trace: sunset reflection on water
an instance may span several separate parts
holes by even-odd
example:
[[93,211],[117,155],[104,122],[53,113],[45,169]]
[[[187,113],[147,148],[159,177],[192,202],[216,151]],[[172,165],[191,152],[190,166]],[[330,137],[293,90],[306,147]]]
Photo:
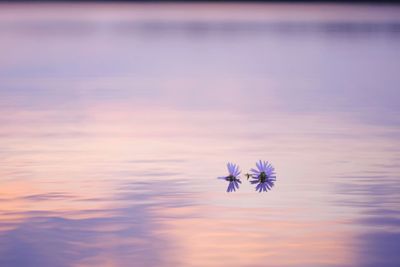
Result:
[[[5,52],[0,67],[0,266],[368,266],[399,266],[400,260],[396,248],[400,246],[399,143],[399,70],[400,15],[398,7],[331,6],[331,11],[320,5],[66,5],[7,5],[0,8],[0,50]],[[271,161],[277,172],[276,186],[268,193],[257,193],[245,178],[238,192],[226,194],[226,184],[215,178],[226,173],[226,162],[236,162],[246,173],[259,159]]]

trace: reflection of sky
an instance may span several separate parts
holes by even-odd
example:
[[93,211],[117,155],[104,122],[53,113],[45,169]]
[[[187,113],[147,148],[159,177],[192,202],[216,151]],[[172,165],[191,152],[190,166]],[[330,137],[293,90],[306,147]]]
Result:
[[[265,261],[274,266],[398,266],[400,261],[395,248],[399,246],[399,132],[399,32],[400,19],[397,7],[333,6],[328,11],[320,6],[297,6],[261,5],[197,6],[196,12],[191,6],[111,6],[107,9],[100,5],[89,11],[84,4],[78,9],[65,4],[58,17],[53,17],[60,9],[45,4],[40,11],[35,7],[3,5],[0,11],[0,50],[4,52],[0,64],[0,265],[29,266],[126,266],[133,262],[141,266],[265,266]],[[225,161],[238,162],[245,171],[258,159],[271,160],[278,172],[277,187],[267,194],[255,194],[250,185],[244,183],[237,194],[225,194],[226,185],[214,179],[225,173]]]
[[[399,181],[396,173],[390,173],[390,166],[385,166],[386,171],[379,174],[373,173],[374,174],[355,175],[343,176],[347,179],[341,182],[337,188],[338,194],[342,196],[339,201],[339,205],[349,207],[355,212],[359,213],[354,222],[356,226],[363,226],[354,244],[358,253],[358,261],[361,266],[397,266],[400,261],[398,250],[400,234],[399,230],[400,220],[400,212],[399,207],[400,197],[398,193],[400,189]],[[364,255],[371,255],[369,258]]]
[[[163,196],[163,200],[158,200],[153,197],[153,191],[149,189],[150,183],[143,183],[135,186],[125,185],[123,191],[113,199],[117,202],[123,200],[130,204],[124,205],[116,205],[112,208],[105,206],[99,209],[100,204],[94,209],[82,209],[86,203],[104,202],[104,199],[82,199],[78,197],[53,193],[33,195],[26,198],[25,202],[45,203],[51,205],[55,202],[61,205],[66,202],[80,202],[80,210],[49,211],[37,212],[32,211],[18,212],[3,215],[2,225],[13,226],[0,236],[0,262],[2,266],[55,266],[96,265],[125,266],[132,262],[138,262],[142,265],[153,266],[164,263],[168,253],[168,240],[159,233],[161,223],[153,217],[164,218],[156,212],[172,207],[185,207],[191,202],[170,189],[178,190],[179,183],[170,182],[170,186],[159,188],[158,195]],[[7,217],[20,216],[25,217],[16,223]],[[8,201],[17,201],[15,198]]]

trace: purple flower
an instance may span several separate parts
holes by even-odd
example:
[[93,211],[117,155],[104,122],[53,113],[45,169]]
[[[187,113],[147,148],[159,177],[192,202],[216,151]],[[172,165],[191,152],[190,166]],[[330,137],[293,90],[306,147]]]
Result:
[[239,182],[241,185],[241,182],[239,178],[238,178],[241,172],[240,173],[239,168],[236,164],[230,163],[228,163],[227,166],[229,174],[230,175],[226,176],[218,177],[218,179],[222,179],[228,181],[229,183],[227,190],[227,192],[237,191],[235,190],[238,189],[239,189]]
[[266,161],[261,161],[257,162],[256,161],[257,170],[255,169],[251,169],[252,174],[249,176],[254,180],[250,180],[251,184],[257,184],[256,189],[259,192],[271,190],[274,185],[274,183],[276,180],[275,170],[273,166],[269,163]]

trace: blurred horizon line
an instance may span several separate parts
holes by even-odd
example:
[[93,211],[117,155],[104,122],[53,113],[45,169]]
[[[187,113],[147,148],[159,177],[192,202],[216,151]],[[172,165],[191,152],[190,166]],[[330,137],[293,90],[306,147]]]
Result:
[[251,4],[268,3],[275,4],[273,3],[294,4],[298,3],[301,4],[319,4],[317,3],[326,4],[366,4],[371,5],[400,4],[400,1],[396,0],[383,0],[379,1],[367,0],[252,0],[248,1],[242,0],[231,0],[227,1],[223,0],[191,0],[187,1],[183,0],[176,0],[172,1],[170,0],[119,0],[115,1],[109,0],[0,0],[0,3],[6,3],[10,4],[17,3],[110,3],[114,4],[123,3],[143,3],[147,4],[158,3],[170,3],[172,4],[177,3],[182,4],[189,3],[224,3]]

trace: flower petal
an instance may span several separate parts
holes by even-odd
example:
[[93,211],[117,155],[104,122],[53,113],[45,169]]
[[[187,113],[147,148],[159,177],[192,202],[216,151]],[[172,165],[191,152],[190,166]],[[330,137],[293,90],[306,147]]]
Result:
[[238,169],[236,164],[232,164],[232,168],[233,166],[232,171],[232,175],[235,176],[236,176],[237,170]]
[[228,173],[231,174],[232,172],[232,167],[230,162],[228,162],[227,165]]
[[263,191],[266,192],[267,192],[267,188],[265,184],[263,187]]
[[232,190],[232,185],[233,184],[229,183],[227,188],[227,192],[231,192]]
[[253,167],[250,171],[257,175],[261,174],[259,173],[261,172],[257,170],[256,171]]
[[261,172],[263,171],[261,163],[261,159],[259,162],[256,162],[256,165],[260,173]]
[[235,183],[233,181],[232,184],[233,188],[232,186],[234,192],[235,191],[236,191]]
[[256,191],[258,191],[261,187],[261,183],[259,183],[256,187]]

